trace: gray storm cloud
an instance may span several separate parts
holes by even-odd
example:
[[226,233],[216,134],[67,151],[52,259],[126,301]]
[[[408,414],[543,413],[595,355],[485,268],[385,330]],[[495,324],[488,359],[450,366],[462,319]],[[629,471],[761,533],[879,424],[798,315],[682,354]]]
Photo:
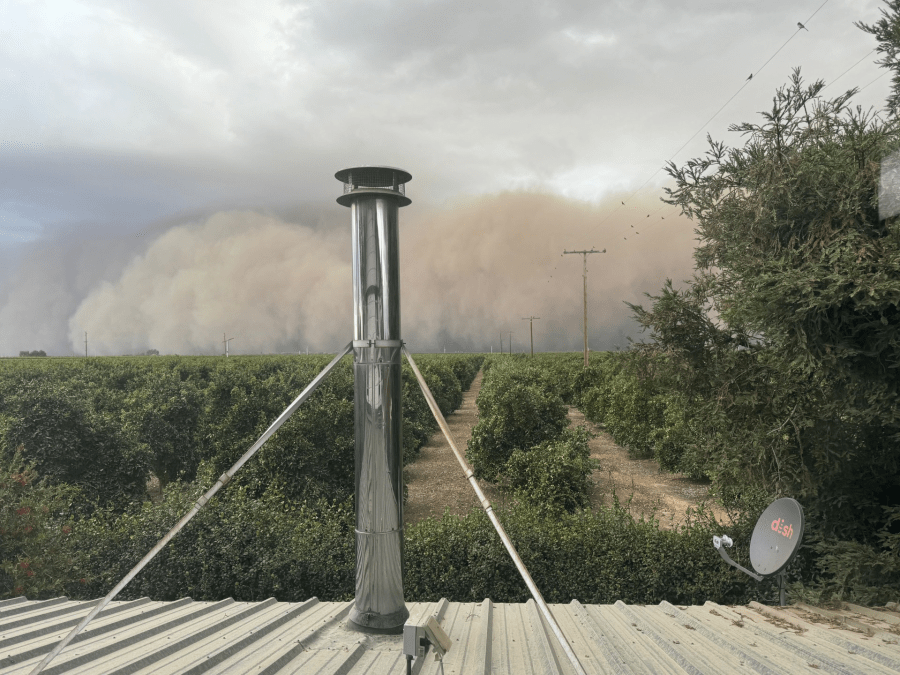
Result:
[[[644,292],[657,292],[666,276],[681,280],[691,275],[692,225],[655,200],[629,201],[629,207],[611,213],[618,197],[601,207],[552,195],[517,192],[472,199],[441,210],[417,210],[415,205],[401,210],[401,284],[403,335],[414,351],[498,350],[501,332],[513,331],[513,348],[527,349],[529,324],[522,317],[541,316],[534,324],[536,350],[580,350],[582,331],[582,256],[562,254],[565,249],[607,248],[607,253],[589,256],[589,330],[592,349],[610,349],[636,330],[622,301],[642,302]],[[165,354],[222,353],[222,333],[235,338],[230,347],[233,354],[336,350],[351,338],[349,218],[346,227],[312,227],[249,211],[220,212],[200,222],[171,227],[128,264],[117,279],[94,286],[69,319],[69,338],[75,354],[83,348],[83,333],[87,331],[92,354],[128,354],[154,348]]]

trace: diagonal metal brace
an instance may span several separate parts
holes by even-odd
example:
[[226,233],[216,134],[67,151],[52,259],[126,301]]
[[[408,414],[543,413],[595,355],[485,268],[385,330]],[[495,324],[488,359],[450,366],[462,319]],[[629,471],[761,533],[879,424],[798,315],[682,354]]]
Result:
[[319,373],[232,467],[220,477],[217,481],[176,524],[106,596],[91,611],[28,675],[38,675],[87,625],[164,547],[224,485],[228,483],[236,473],[290,417],[308,398],[337,365],[340,360],[353,350],[351,342]]

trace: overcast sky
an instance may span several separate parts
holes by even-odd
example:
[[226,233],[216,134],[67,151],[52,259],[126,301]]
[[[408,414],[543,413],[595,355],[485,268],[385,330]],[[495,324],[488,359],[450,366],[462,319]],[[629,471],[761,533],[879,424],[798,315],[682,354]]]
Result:
[[[706,132],[734,146],[742,141],[727,125],[756,120],[797,65],[808,80],[824,79],[832,96],[854,86],[865,87],[855,102],[881,108],[891,79],[874,62],[875,40],[852,23],[877,21],[882,3],[871,0],[658,1],[333,0],[316,2],[258,0],[0,1],[0,356],[35,348],[61,355],[82,352],[85,330],[94,354],[128,354],[152,347],[171,353],[217,353],[223,332],[235,335],[234,353],[337,349],[350,338],[349,213],[333,201],[340,191],[335,170],[372,163],[402,167],[414,176],[406,191],[414,203],[401,211],[403,330],[413,349],[499,349],[499,331],[514,331],[514,348],[523,349],[529,327],[520,318],[534,314],[537,349],[581,348],[581,259],[560,256],[564,248],[607,248],[588,262],[592,347],[608,350],[635,332],[624,303],[658,290],[667,275],[680,280],[691,276],[692,225],[660,202],[666,159],[681,163],[704,152]],[[711,124],[703,125],[737,90],[741,90]]]

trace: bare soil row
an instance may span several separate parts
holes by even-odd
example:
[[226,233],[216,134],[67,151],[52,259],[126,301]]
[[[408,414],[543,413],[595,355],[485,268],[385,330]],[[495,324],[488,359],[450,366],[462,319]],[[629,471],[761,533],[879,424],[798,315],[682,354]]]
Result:
[[[570,407],[568,415],[572,424],[585,425],[597,435],[590,441],[591,457],[599,461],[601,467],[592,474],[591,507],[612,504],[614,492],[623,504],[629,501],[632,514],[648,515],[655,509],[662,528],[670,529],[684,521],[687,508],[695,507],[707,497],[708,485],[681,475],[662,472],[654,459],[637,460],[630,458],[626,450],[616,444],[606,432],[587,420],[579,410]],[[406,525],[414,524],[431,516],[439,517],[446,512],[455,515],[466,515],[471,508],[479,506],[477,499],[450,447],[438,430],[422,448],[416,461],[407,466],[405,475],[409,490],[404,517]],[[453,440],[463,453],[478,418],[475,402],[481,386],[483,373],[479,372],[468,391],[464,392],[462,406],[447,418]],[[479,481],[481,488],[494,506],[503,506],[507,497],[490,483]],[[724,512],[711,504],[713,512],[721,523],[726,518]]]

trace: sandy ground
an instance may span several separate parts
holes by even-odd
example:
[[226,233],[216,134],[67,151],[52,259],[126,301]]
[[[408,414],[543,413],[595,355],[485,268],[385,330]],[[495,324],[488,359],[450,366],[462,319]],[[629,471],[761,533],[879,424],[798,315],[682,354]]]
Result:
[[[592,474],[591,505],[612,504],[614,490],[621,504],[629,500],[632,513],[636,515],[649,515],[655,508],[661,527],[669,529],[684,521],[687,508],[695,506],[706,497],[708,485],[680,475],[661,472],[656,460],[634,460],[604,431],[585,419],[580,410],[569,408],[570,423],[585,426],[598,435],[590,441],[591,457],[599,461],[601,467]],[[416,523],[430,516],[440,517],[445,511],[455,515],[466,515],[472,507],[479,507],[477,499],[450,447],[438,430],[422,449],[416,461],[406,467],[405,475],[409,493],[404,518],[407,525]],[[464,452],[477,418],[476,400],[483,376],[480,371],[464,396],[462,406],[447,418],[452,436],[458,448]],[[505,497],[497,488],[481,480],[479,484],[494,507],[505,504]],[[722,510],[711,505],[714,514],[721,523],[726,517]]]
[[[452,450],[439,429],[421,449],[417,459],[405,468],[404,476],[408,489],[408,499],[404,509],[404,521],[406,525],[413,524],[432,516],[439,517],[446,511],[454,515],[466,515],[472,507],[479,507],[479,502]],[[483,373],[479,371],[470,388],[464,393],[461,407],[447,418],[451,436],[459,449],[464,453],[473,428],[477,422],[477,409],[475,403],[481,385]],[[499,506],[505,503],[503,494],[495,487],[484,481],[479,481],[479,485],[492,505]]]

